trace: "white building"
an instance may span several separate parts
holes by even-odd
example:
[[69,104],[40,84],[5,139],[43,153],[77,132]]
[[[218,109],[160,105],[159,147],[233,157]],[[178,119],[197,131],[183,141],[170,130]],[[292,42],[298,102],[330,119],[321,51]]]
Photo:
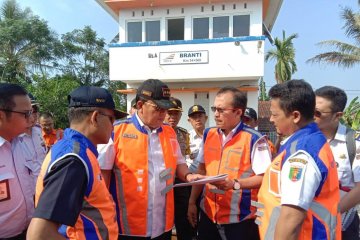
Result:
[[258,100],[258,80],[264,75],[264,42],[266,38],[264,32],[272,28],[282,3],[282,0],[182,0],[96,0],[100,5],[119,22],[119,42],[110,46],[110,79],[124,81],[127,85],[127,90],[121,92],[128,94],[128,110],[130,106],[130,102],[134,97],[138,86],[145,80],[151,78],[163,80],[170,88],[172,96],[179,98],[183,104],[184,113],[179,126],[192,129],[187,120],[187,109],[194,104],[200,104],[206,109],[209,116],[209,125],[214,126],[213,114],[210,110],[217,90],[224,86],[231,85],[247,92],[249,106],[257,110]]

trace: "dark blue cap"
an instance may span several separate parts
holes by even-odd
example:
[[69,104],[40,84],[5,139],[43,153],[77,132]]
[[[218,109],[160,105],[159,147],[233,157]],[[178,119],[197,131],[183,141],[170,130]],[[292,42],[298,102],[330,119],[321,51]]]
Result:
[[244,117],[249,117],[247,118],[254,119],[256,122],[257,118],[257,114],[256,111],[252,108],[246,108],[245,112],[244,113]]
[[69,108],[74,107],[74,108],[83,107],[93,107],[104,108],[108,109],[113,110],[117,119],[119,119],[127,116],[128,114],[124,112],[115,109],[115,104],[113,100],[112,96],[109,91],[103,88],[92,86],[81,86],[72,91],[68,96]]
[[188,112],[188,116],[189,116],[195,113],[205,113],[206,115],[206,112],[204,108],[200,105],[193,105],[193,106],[189,108]]

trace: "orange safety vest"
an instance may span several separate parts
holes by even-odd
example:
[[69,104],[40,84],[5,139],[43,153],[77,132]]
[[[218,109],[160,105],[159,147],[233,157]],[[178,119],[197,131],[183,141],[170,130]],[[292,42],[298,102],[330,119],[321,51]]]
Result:
[[[62,160],[66,156],[73,156],[77,157],[83,162],[86,167],[88,174],[88,182],[83,202],[83,207],[75,224],[74,227],[62,225],[59,229],[60,233],[69,239],[83,240],[87,239],[112,240],[118,240],[118,227],[116,221],[115,205],[103,179],[101,175],[101,171],[95,153],[97,154],[96,148],[81,134],[71,129],[65,129],[65,138],[54,145],[44,160],[36,185],[35,206],[38,204],[44,186],[42,181],[50,171],[52,166],[57,162]],[[66,196],[64,196],[64,201],[66,201]]]
[[50,134],[45,133],[42,129],[42,135],[46,145],[49,150],[57,141],[62,139],[63,137],[63,130],[61,129],[57,129],[56,131],[54,128]]
[[[263,136],[259,133],[241,123],[234,134],[231,140],[222,147],[220,130],[216,128],[206,129],[204,133],[204,160],[206,171],[206,175],[211,176],[227,173],[229,179],[235,179],[248,178],[255,175],[252,169],[251,160],[251,155],[252,149],[256,141]],[[258,189],[251,189],[229,190],[225,191],[217,189],[210,189],[209,185],[205,185],[203,194],[203,198],[200,205],[202,209],[212,221],[221,224],[236,223],[250,218],[254,218],[256,208],[251,206],[251,199],[256,201],[257,197]]]
[[[127,119],[114,126],[114,146],[116,155],[112,178],[110,184],[110,190],[116,203],[117,217],[120,235],[137,236],[147,237],[151,236],[151,232],[147,232],[147,212],[149,200],[148,151],[148,135],[146,130],[141,127],[135,115],[131,119]],[[167,187],[162,190],[162,194],[166,195],[165,218],[165,227],[164,232],[172,230],[174,222],[174,200],[172,187],[176,169],[177,159],[176,161],[177,139],[174,131],[170,126],[164,125],[158,129],[158,134],[162,149],[165,163],[165,170],[160,173],[160,179],[166,182]]]
[[322,176],[322,180],[311,205],[307,211],[307,215],[303,223],[300,232],[299,239],[303,240],[318,239],[326,239],[328,240],[341,239],[341,221],[338,209],[338,204],[340,200],[336,165],[329,145],[314,122],[296,132],[280,149],[280,153],[274,160],[266,172],[258,195],[258,202],[252,202],[252,205],[258,208],[256,215],[258,215],[256,222],[259,226],[260,238],[266,240],[274,239],[274,235],[277,222],[281,208],[281,173],[283,164],[291,155],[300,150],[304,151],[311,155],[318,167]]

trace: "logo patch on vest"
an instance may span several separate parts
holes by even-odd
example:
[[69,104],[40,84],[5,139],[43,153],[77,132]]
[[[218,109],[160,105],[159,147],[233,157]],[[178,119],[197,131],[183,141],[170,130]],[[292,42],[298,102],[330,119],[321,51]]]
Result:
[[301,179],[302,173],[304,167],[295,165],[293,165],[290,167],[289,178],[290,180],[294,182],[295,182]]
[[127,138],[137,139],[139,137],[135,134],[124,133],[122,136],[122,137]]

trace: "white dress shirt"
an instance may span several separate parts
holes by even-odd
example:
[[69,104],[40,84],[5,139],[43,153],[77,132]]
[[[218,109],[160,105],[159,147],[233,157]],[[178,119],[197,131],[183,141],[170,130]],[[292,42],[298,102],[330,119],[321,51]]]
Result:
[[[34,183],[28,168],[25,165],[25,159],[20,159],[14,160],[12,152],[12,144],[0,136],[0,154],[1,158],[0,165],[0,238],[9,238],[18,235],[24,231],[30,222],[34,209],[33,194],[33,190],[26,189]],[[30,185],[26,183],[30,181]]]
[[[160,174],[165,168],[165,163],[158,133],[159,128],[152,130],[143,124],[136,112],[136,116],[139,123],[148,133],[148,158],[149,163],[148,168],[149,200],[147,214],[147,236],[154,238],[159,236],[164,233],[165,225],[165,207],[166,195],[161,195],[161,191],[166,187],[166,181],[160,181]],[[107,145],[98,145],[99,156],[98,159],[102,170],[110,170],[113,168],[115,157],[115,153],[112,139]],[[177,157],[177,164],[184,164],[185,160],[181,153],[180,147],[176,139],[174,143],[177,148],[176,159]]]
[[354,187],[354,182],[360,182],[360,141],[356,141],[356,155],[352,166],[351,166],[346,143],[346,128],[343,124],[339,124],[335,137],[329,143],[335,160],[337,164],[338,176],[341,186],[352,188]]
[[[266,169],[267,169],[271,162],[271,154],[266,138],[266,136],[263,136],[260,138],[254,143],[251,155],[251,161],[252,169],[256,175],[259,175],[265,173]],[[222,142],[222,147],[224,147],[226,143],[230,141],[237,130],[241,123],[241,121],[229,134],[225,136],[225,134],[221,131],[220,131]],[[195,161],[200,163],[204,163],[204,158],[203,143],[202,141],[201,145],[197,159]]]

